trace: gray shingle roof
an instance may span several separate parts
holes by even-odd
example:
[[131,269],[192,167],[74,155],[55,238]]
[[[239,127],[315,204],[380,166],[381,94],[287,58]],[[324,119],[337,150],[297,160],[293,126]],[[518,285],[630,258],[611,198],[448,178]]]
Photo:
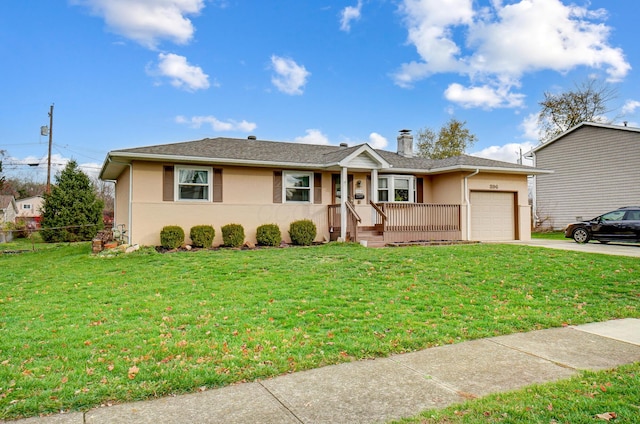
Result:
[[[316,145],[286,142],[279,142],[259,140],[224,138],[207,139],[110,151],[109,157],[127,160],[134,158],[145,158],[159,160],[192,160],[200,158],[208,163],[223,162],[234,162],[267,166],[316,166],[320,168],[335,165],[364,145],[358,145],[349,147],[329,145]],[[535,173],[536,169],[526,166],[465,155],[439,160],[435,160],[419,157],[408,158],[393,152],[381,150],[374,151],[392,166],[391,170],[438,172],[451,169],[469,169],[477,167]],[[101,175],[104,175],[109,161],[106,161]]]

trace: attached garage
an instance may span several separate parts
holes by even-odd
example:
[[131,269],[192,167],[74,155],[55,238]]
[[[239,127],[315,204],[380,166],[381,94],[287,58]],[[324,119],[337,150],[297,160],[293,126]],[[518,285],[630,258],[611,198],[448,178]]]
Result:
[[470,195],[471,211],[471,240],[496,241],[508,241],[517,239],[516,228],[515,193],[511,192],[493,192],[471,191]]

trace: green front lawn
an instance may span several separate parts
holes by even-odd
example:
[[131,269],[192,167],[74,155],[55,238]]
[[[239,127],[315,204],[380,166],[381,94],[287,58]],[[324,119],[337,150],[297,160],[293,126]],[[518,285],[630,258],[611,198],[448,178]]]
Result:
[[563,231],[549,231],[545,232],[532,232],[531,236],[533,240],[534,239],[540,239],[561,240],[565,240],[566,238]]
[[91,256],[89,243],[56,245],[16,254],[0,254],[0,418],[12,418],[73,409],[81,410],[111,402],[121,402],[199,390],[347,361],[385,355],[502,334],[626,317],[639,317],[640,279],[638,258],[578,253],[516,245],[472,245],[371,249],[349,244],[336,244],[307,248],[280,248],[251,250],[215,250],[160,254],[151,249],[113,257]]
[[508,423],[512,424],[549,423],[587,424],[592,423],[625,423],[634,424],[640,422],[640,362],[613,369],[595,372],[584,371],[569,380],[532,386],[513,392],[495,394],[439,410],[426,411],[418,416],[397,421],[403,424],[465,424]]

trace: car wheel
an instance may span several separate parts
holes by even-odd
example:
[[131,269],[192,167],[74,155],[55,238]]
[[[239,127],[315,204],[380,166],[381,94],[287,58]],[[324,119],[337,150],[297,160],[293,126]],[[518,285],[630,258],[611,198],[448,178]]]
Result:
[[587,243],[590,239],[590,235],[588,231],[584,228],[577,228],[573,233],[573,239],[578,243]]

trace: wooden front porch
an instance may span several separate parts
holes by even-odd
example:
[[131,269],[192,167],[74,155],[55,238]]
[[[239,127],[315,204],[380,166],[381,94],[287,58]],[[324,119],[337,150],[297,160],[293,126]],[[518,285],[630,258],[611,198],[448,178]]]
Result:
[[[352,202],[346,202],[347,222],[346,241],[359,242],[366,239],[370,245],[382,245],[389,243],[420,241],[461,241],[461,206],[452,204],[393,203],[377,203],[369,202],[373,225],[362,226],[362,219],[356,210]],[[339,239],[341,233],[340,204],[328,205],[328,219],[330,234],[330,240],[334,241]]]

